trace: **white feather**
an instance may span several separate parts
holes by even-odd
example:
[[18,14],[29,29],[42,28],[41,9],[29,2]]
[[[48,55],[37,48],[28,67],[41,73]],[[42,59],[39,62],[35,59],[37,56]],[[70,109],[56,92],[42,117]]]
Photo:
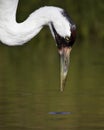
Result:
[[[71,34],[70,29],[70,25],[66,18],[61,14],[62,10],[61,8],[54,7],[50,6],[46,6],[39,9],[32,13],[25,21],[21,23],[17,23],[16,20],[16,13],[18,2],[20,0],[0,0],[0,41],[5,44],[10,45],[21,45],[25,43],[31,39],[36,35],[37,35],[44,25],[49,25],[49,26],[51,29],[50,24],[52,22],[58,34],[62,36],[62,37],[69,36],[69,38]],[[51,31],[53,34],[52,30]]]

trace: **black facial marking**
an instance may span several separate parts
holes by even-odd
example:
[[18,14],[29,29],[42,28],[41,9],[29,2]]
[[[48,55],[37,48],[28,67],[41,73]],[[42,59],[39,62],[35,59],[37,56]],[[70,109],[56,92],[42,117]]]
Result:
[[72,46],[74,44],[76,37],[76,26],[74,22],[73,22],[71,18],[65,10],[64,10],[61,12],[64,17],[68,20],[71,25],[71,36],[70,45]]
[[70,36],[68,41],[66,38],[59,35],[56,30],[53,23],[51,23],[52,28],[55,36],[55,38],[57,45],[58,49],[61,49],[63,47],[70,47],[74,44],[76,37],[76,26],[68,14],[65,10],[62,10],[61,14],[63,14],[61,15],[67,19],[65,20],[68,20],[70,28],[71,34],[71,36]]
[[74,44],[76,37],[76,27],[73,23],[73,25],[71,25],[71,33],[70,40],[67,40],[63,37],[59,35],[55,29],[54,25],[53,24],[52,22],[51,24],[52,28],[55,36],[55,38],[57,45],[58,49],[61,49],[63,47],[70,47]]
[[71,47],[73,45],[76,39],[76,25],[74,24],[72,25],[71,26],[71,42],[70,40]]
[[67,11],[63,10],[61,13],[70,23],[70,24],[74,25],[75,24],[72,20],[70,16],[68,15]]

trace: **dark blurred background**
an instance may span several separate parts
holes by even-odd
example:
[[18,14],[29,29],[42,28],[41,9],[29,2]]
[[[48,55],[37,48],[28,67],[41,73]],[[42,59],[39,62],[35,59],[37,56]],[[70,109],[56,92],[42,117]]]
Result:
[[[24,0],[20,0],[19,5],[17,12],[17,21],[20,22],[24,21],[32,12],[42,6],[57,6],[65,9],[77,25],[77,39],[73,48],[71,55],[71,62],[67,81],[65,89],[62,94],[59,90],[59,58],[55,44],[55,42],[51,35],[50,31],[47,27],[43,28],[41,32],[34,38],[28,43],[21,46],[10,47],[2,44],[0,44],[0,129],[5,130],[39,130],[59,130],[100,130],[104,130],[104,0],[66,0],[62,1],[58,0],[34,0],[28,1]],[[60,114],[50,115],[49,112],[60,112]],[[71,112],[67,115],[62,115],[61,112]]]

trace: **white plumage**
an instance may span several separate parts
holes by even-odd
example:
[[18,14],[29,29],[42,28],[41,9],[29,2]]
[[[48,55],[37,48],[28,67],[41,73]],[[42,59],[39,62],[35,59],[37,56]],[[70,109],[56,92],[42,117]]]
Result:
[[[61,8],[53,7],[49,6],[51,7],[45,6],[47,7],[43,7],[37,10],[31,14],[30,15],[25,21],[21,23],[17,23],[16,20],[16,13],[18,2],[18,0],[0,0],[0,41],[3,43],[11,46],[12,45],[21,45],[25,43],[31,39],[41,30],[44,25],[49,25],[51,29],[50,23],[52,22],[54,24],[55,28],[59,34],[63,37],[68,36],[70,37],[71,31],[70,33],[70,28],[69,23],[66,19],[66,18],[62,16],[61,12],[62,10]],[[52,32],[52,29],[51,30]]]

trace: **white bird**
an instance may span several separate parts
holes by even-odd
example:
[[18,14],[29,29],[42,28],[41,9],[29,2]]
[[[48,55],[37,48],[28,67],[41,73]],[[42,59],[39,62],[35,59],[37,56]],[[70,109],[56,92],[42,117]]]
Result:
[[0,0],[0,41],[5,44],[10,46],[21,45],[27,42],[32,39],[35,35],[37,35],[44,25],[48,25],[51,31],[52,35],[56,41],[57,48],[61,58],[61,83],[60,90],[63,91],[63,87],[65,86],[65,80],[67,75],[69,63],[69,60],[71,49],[76,37],[76,26],[66,12],[62,9],[57,7],[49,6],[42,7],[35,11],[31,14],[29,16],[25,21],[21,23],[17,23],[16,20],[16,13],[19,0]]

